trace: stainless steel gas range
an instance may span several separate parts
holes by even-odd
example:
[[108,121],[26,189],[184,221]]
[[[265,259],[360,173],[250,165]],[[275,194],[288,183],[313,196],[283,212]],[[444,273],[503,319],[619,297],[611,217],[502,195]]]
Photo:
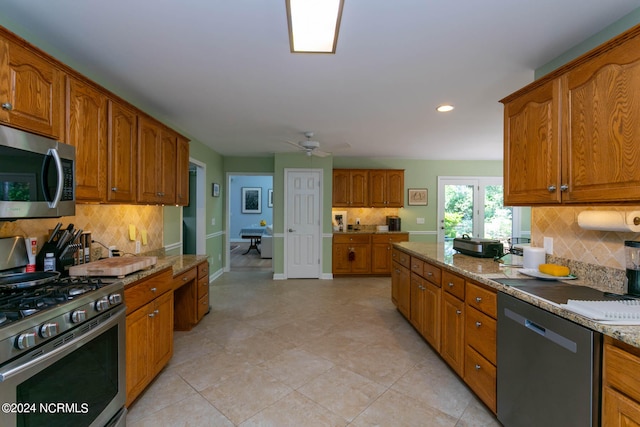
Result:
[[[0,273],[0,425],[5,426],[123,426],[125,422],[125,311],[122,282],[104,284],[99,279],[81,278],[59,278],[57,273]],[[0,239],[0,257],[7,252],[4,248],[8,239]]]

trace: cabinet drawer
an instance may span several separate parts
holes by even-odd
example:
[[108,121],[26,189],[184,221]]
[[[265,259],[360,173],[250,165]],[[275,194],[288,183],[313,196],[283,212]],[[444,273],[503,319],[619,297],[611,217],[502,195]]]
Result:
[[198,280],[198,285],[197,298],[199,299],[203,297],[204,296],[208,295],[209,291],[209,280],[208,275],[207,277],[203,277],[199,279]]
[[490,290],[471,282],[466,281],[466,291],[465,302],[469,305],[494,318],[497,318],[497,292]]
[[423,272],[424,272],[423,276],[430,282],[439,287],[441,286],[441,279],[442,271],[440,268],[426,262],[425,262],[423,266]]
[[423,273],[424,261],[414,257],[410,257],[410,268],[412,272],[418,274],[419,276],[423,276]]
[[370,234],[333,234],[333,243],[341,244],[342,243],[355,243],[370,244]]
[[196,280],[198,272],[196,267],[194,267],[174,277],[173,282],[174,290],[178,289],[184,285],[194,280]]
[[408,241],[408,234],[404,233],[400,234],[393,233],[395,234],[373,234],[371,237],[373,243],[395,243],[404,242]]
[[614,341],[607,338],[604,347],[604,368],[603,377],[606,385],[623,393],[636,401],[640,401],[640,375],[637,374],[640,372],[640,351],[634,348],[629,350],[635,352],[633,354],[618,346],[612,345]]
[[496,397],[497,393],[496,378],[496,367],[472,348],[467,346],[465,350],[465,371],[464,379],[469,386],[486,405],[496,414]]
[[392,260],[397,262],[403,266],[407,268],[410,268],[410,256],[404,252],[394,248],[392,251]]
[[127,286],[124,292],[124,296],[126,307],[126,314],[129,314],[163,294],[167,291],[172,289],[172,272],[170,268],[167,269],[153,276],[146,278]]
[[465,325],[465,334],[466,344],[472,347],[492,363],[496,365],[496,329],[497,321],[472,307],[468,307],[466,311]]
[[442,286],[445,291],[450,293],[463,301],[465,297],[465,279],[462,277],[454,274],[447,271],[442,272]]
[[201,298],[198,299],[197,315],[197,319],[198,321],[208,312],[209,308],[209,300],[208,295],[206,295]]
[[204,277],[208,277],[209,269],[209,263],[207,262],[203,262],[197,266],[197,275],[198,279],[200,279]]

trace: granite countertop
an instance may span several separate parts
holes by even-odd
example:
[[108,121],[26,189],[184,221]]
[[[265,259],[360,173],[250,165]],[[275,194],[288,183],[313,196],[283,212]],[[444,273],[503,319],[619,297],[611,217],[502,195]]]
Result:
[[166,256],[162,255],[157,257],[157,262],[153,267],[130,274],[121,280],[126,288],[130,285],[140,280],[166,269],[171,268],[174,277],[192,268],[198,264],[208,259],[206,255],[182,255]]
[[[517,298],[586,327],[640,348],[640,326],[607,325],[590,319],[522,291],[515,287],[504,285],[491,279],[510,278],[525,278],[530,279],[530,277],[519,273],[519,268],[506,267],[490,258],[478,258],[456,253],[448,244],[438,243],[401,242],[393,245],[414,256],[425,259],[437,266],[440,266]],[[578,279],[563,282],[570,284],[588,286],[585,282]]]

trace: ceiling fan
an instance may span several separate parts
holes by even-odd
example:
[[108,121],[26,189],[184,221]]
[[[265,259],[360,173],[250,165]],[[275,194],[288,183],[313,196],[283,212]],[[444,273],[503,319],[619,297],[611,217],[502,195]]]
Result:
[[296,142],[285,140],[284,142],[294,146],[300,150],[305,151],[308,156],[312,156],[325,157],[331,155],[331,153],[325,151],[319,150],[320,143],[311,139],[314,135],[314,133],[308,131],[303,133],[307,139],[302,141]]

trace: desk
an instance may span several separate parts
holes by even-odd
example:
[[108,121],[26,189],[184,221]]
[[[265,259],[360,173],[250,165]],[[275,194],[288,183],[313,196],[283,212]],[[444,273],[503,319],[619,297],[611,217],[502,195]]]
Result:
[[245,255],[252,249],[255,249],[259,254],[260,252],[258,246],[261,242],[261,237],[266,227],[249,227],[247,228],[241,228],[240,234],[243,239],[250,239],[250,245],[246,252],[242,254]]

